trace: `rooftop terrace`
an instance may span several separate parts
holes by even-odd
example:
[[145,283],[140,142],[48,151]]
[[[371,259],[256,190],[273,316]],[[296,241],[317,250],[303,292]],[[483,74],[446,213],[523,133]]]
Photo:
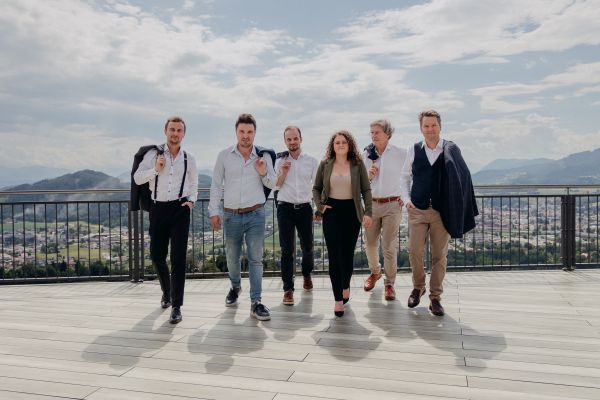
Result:
[[155,280],[138,284],[126,282],[87,282],[63,284],[0,286],[0,399],[45,400],[60,398],[99,400],[227,399],[301,400],[326,399],[497,399],[600,399],[600,269],[568,271],[520,271],[447,273],[443,301],[447,316],[434,318],[427,310],[427,300],[414,310],[406,308],[406,298],[411,288],[410,274],[400,273],[396,287],[400,301],[384,302],[381,284],[371,293],[362,292],[363,274],[353,277],[351,302],[343,319],[333,319],[333,303],[328,276],[317,276],[313,293],[296,292],[297,304],[291,307],[281,305],[282,288],[279,278],[264,278],[264,302],[272,309],[272,321],[258,322],[250,317],[247,285],[239,308],[225,309],[223,302],[229,284],[227,279],[188,279],[182,324],[170,326],[167,311],[159,308],[160,290]]

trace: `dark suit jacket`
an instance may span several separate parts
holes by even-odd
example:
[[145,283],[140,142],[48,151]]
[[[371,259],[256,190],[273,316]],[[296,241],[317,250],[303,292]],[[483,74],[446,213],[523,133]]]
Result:
[[[364,162],[360,161],[355,164],[351,164],[350,170],[352,191],[353,199],[358,219],[362,224],[362,219],[363,215],[372,216],[372,200],[371,189],[367,171]],[[334,159],[321,161],[318,167],[313,188],[313,199],[317,211],[322,213],[325,205],[329,197],[330,189],[330,179],[333,167]]]
[[440,212],[444,226],[452,238],[460,238],[466,233],[475,227],[475,217],[479,214],[474,192],[471,176],[470,172],[461,154],[459,147],[454,143],[450,141],[445,141],[443,150],[444,164],[442,175],[442,186],[441,190],[442,202],[442,206]]
[[137,211],[141,208],[147,211],[149,205],[141,203],[142,192],[147,197],[150,190],[148,184],[140,185],[136,184],[133,177],[139,166],[145,154],[150,150],[159,150],[159,147],[155,145],[149,145],[147,146],[142,146],[135,155],[131,172],[130,195],[129,211]]

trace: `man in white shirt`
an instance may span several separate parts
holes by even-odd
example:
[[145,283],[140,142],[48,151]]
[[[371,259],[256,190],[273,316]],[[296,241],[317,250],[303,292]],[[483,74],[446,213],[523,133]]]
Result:
[[[186,267],[186,256],[190,217],[197,196],[198,186],[198,176],[196,162],[193,155],[181,149],[181,143],[185,135],[186,129],[185,123],[180,117],[174,116],[167,120],[164,130],[167,141],[160,151],[150,150],[145,154],[134,175],[134,182],[139,185],[149,182],[152,202],[150,213],[150,225],[149,229],[151,258],[156,269],[162,292],[161,307],[166,308],[172,304],[170,322],[176,324],[182,320],[180,308],[183,304]],[[170,260],[171,264],[171,275],[166,262],[169,240],[171,244]]]
[[303,289],[310,292],[313,287],[311,275],[314,266],[313,243],[313,212],[311,204],[312,188],[319,161],[301,151],[302,138],[300,129],[296,126],[287,126],[284,131],[284,142],[288,151],[279,154],[275,165],[277,176],[278,198],[277,213],[281,254],[281,271],[284,291],[283,304],[288,305],[294,305],[295,240],[295,231],[297,231],[302,251],[302,274],[304,278]]
[[[251,316],[260,320],[270,320],[270,312],[261,302],[263,266],[263,253],[265,234],[265,212],[264,205],[266,201],[263,185],[271,189],[275,187],[276,177],[271,161],[258,156],[254,144],[257,123],[251,114],[241,114],[235,123],[237,144],[220,152],[214,168],[210,194],[209,212],[213,229],[219,230],[223,221],[226,251],[227,265],[232,286],[226,297],[226,306],[236,306],[241,289],[241,268],[240,261],[242,242],[245,241],[248,254],[251,308]],[[224,205],[222,217],[220,210],[221,197]]]
[[440,138],[441,124],[441,117],[435,110],[422,111],[419,116],[420,127],[424,140],[408,148],[407,158],[401,173],[402,198],[406,205],[408,213],[409,231],[409,258],[412,271],[413,289],[408,300],[408,308],[414,308],[420,303],[420,299],[426,292],[426,276],[423,263],[423,251],[428,235],[430,240],[432,269],[430,279],[430,310],[434,315],[443,316],[444,310],[440,302],[447,262],[448,243],[450,236],[443,223],[440,211],[442,209],[443,195],[441,188],[444,165],[444,157],[440,157],[444,151],[445,140]]
[[398,179],[398,173],[404,164],[406,157],[406,150],[395,146],[389,143],[394,130],[389,121],[385,120],[376,120],[370,124],[372,143],[365,150],[363,154],[363,161],[369,173],[373,198],[373,221],[370,227],[365,230],[366,253],[371,274],[366,280],[364,286],[364,291],[371,291],[382,275],[379,260],[379,243],[381,238],[382,249],[384,260],[384,296],[386,300],[391,301],[395,300],[395,291],[394,287],[397,270],[397,258],[399,243],[398,235],[403,203],[400,196],[400,183]]

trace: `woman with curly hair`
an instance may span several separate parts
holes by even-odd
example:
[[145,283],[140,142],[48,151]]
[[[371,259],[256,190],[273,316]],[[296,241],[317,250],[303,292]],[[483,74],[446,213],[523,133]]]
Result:
[[344,313],[344,304],[348,302],[350,294],[350,282],[353,271],[353,257],[361,223],[367,228],[371,225],[372,201],[370,185],[367,171],[353,137],[350,132],[342,130],[332,134],[328,144],[325,157],[318,168],[313,189],[313,199],[316,207],[315,220],[323,220],[323,231],[328,251],[329,265],[329,272],[335,301],[334,314],[338,317],[342,317]]

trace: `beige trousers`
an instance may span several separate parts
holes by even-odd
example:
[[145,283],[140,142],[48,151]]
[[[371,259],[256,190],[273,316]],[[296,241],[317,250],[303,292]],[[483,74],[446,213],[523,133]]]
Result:
[[412,271],[413,286],[417,289],[422,289],[426,287],[426,275],[424,269],[424,251],[427,237],[429,234],[431,251],[431,261],[432,267],[430,281],[430,299],[440,299],[443,289],[443,282],[445,275],[447,263],[448,244],[450,236],[443,225],[439,212],[430,207],[428,210],[412,209],[408,209],[409,239],[409,258]]
[[379,246],[381,238],[383,257],[384,255],[384,269],[385,275],[384,284],[394,284],[397,272],[397,259],[399,244],[398,232],[401,221],[401,216],[402,208],[397,200],[396,202],[380,203],[373,202],[372,209],[372,224],[365,232],[364,236],[366,248],[366,253],[371,273],[377,274],[381,273],[381,266],[379,262]]

